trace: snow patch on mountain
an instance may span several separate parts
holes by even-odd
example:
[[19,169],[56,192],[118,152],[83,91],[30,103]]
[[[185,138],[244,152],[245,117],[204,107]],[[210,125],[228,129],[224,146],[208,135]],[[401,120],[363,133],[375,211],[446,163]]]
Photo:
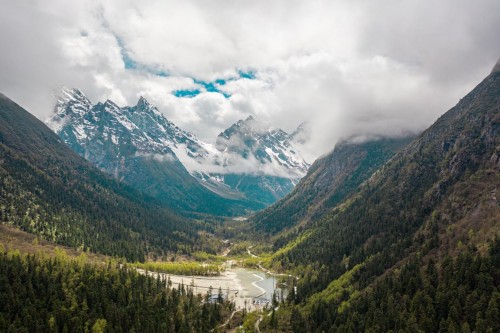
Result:
[[259,165],[254,169],[258,175],[268,175],[286,178],[294,179],[303,177],[309,168],[309,164],[305,160],[300,153],[300,145],[291,138],[287,133],[280,129],[273,128],[255,120],[251,115],[247,119],[239,121],[220,134],[216,142],[217,149],[229,157],[225,160],[230,170],[230,165],[238,166],[242,163],[241,159],[254,162]]
[[[167,119],[157,108],[141,96],[135,106],[120,107],[109,100],[94,105],[79,89],[63,89],[55,107],[54,114],[46,121],[47,125],[78,153],[100,165],[106,163],[104,154],[114,154],[115,160],[119,157],[122,165],[125,158],[134,157],[150,158],[158,162],[167,163],[179,161],[189,173],[206,187],[220,195],[227,195],[227,177],[234,175],[248,175],[258,177],[276,177],[289,180],[288,185],[292,187],[307,171],[309,165],[300,154],[300,143],[294,140],[300,128],[291,135],[279,129],[260,123],[252,117],[239,121],[220,134],[215,145],[201,141],[193,134],[181,129]],[[261,187],[283,186],[269,180],[259,179]],[[114,170],[114,174],[119,174],[120,164],[111,166],[107,165],[101,167]],[[232,190],[243,182],[240,178]],[[104,156],[89,156],[99,154]]]

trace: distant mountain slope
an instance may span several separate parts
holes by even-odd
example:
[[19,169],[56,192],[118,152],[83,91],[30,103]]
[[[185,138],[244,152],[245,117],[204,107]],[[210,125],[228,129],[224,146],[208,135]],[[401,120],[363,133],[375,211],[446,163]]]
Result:
[[499,330],[498,313],[500,306],[500,204],[497,197],[500,184],[500,72],[493,71],[476,88],[385,164],[359,189],[320,219],[305,226],[301,233],[277,252],[271,263],[275,267],[289,268],[298,277],[296,291],[272,318],[265,318],[260,327],[263,332],[279,331],[316,332],[495,332]]
[[250,203],[239,193],[225,191],[223,196],[217,195],[200,184],[185,167],[181,160],[204,160],[210,153],[210,147],[200,141],[190,133],[183,131],[170,122],[153,106],[141,97],[136,106],[121,108],[110,101],[93,105],[78,89],[66,90],[56,106],[56,112],[46,123],[76,152],[107,173],[141,191],[157,199],[167,206],[185,214],[198,213],[209,213],[217,215],[238,215],[246,213],[247,209],[257,209],[263,206]]
[[363,181],[367,180],[374,172],[410,141],[410,138],[399,138],[397,139],[383,139],[361,143],[354,143],[344,142],[337,144],[334,150],[327,155],[316,160],[310,168],[307,174],[294,189],[290,194],[270,207],[256,214],[252,218],[254,229],[268,233],[275,233],[308,221],[312,219],[317,219],[330,209],[334,207],[349,195],[353,193]]
[[301,236],[291,242],[276,255],[274,264],[295,269],[305,277],[299,281],[302,298],[323,289],[331,282],[352,269],[358,281],[357,288],[364,288],[386,270],[416,251],[421,251],[421,255],[434,251],[435,257],[440,258],[470,244],[480,247],[500,232],[500,206],[496,194],[500,185],[500,73],[494,73],[489,76],[455,106],[441,117],[429,128],[397,154],[365,183],[362,188],[321,219],[309,225]]
[[196,231],[199,226],[175,215],[165,209],[158,206],[134,190],[109,178],[72,151],[51,130],[29,113],[3,95],[0,96],[0,221],[17,226],[24,230],[54,242],[85,250],[126,257],[135,260],[142,260],[148,251],[164,251],[191,250],[198,247]]
[[[269,127],[257,121],[251,115],[247,119],[238,121],[219,135],[216,142],[216,146],[219,151],[234,153],[242,157],[247,159],[251,156],[261,164],[267,168],[272,169],[268,174],[274,173],[278,176],[282,173],[288,176],[298,178],[303,177],[309,166],[303,159],[300,154],[294,146],[290,135],[278,128]],[[288,172],[283,171],[284,167]],[[293,135],[298,135],[294,131]]]
[[302,157],[297,147],[300,143],[294,141],[295,137],[300,137],[301,126],[291,136],[280,129],[269,127],[250,116],[246,119],[238,121],[219,135],[216,142],[216,147],[224,158],[225,173],[216,175],[233,189],[244,193],[250,200],[263,203],[263,207],[267,206],[282,198],[292,190],[296,184],[307,172],[309,165]]
[[[270,153],[279,152],[280,158],[288,153],[290,163],[272,168],[286,174],[282,177],[276,177],[268,170],[269,166],[281,162],[278,157],[261,160],[256,160],[253,154],[241,156],[225,149],[219,150],[212,145],[203,142],[190,133],[182,130],[163,116],[157,109],[141,97],[135,106],[122,108],[110,101],[93,105],[83,93],[77,89],[64,89],[52,116],[46,123],[75,151],[109,174],[158,199],[167,206],[187,214],[206,213],[218,215],[240,215],[263,208],[289,192],[293,186],[289,173],[294,177],[299,177],[305,173],[303,168],[308,166],[305,162],[299,163],[286,138],[268,139],[266,148]],[[254,173],[259,174],[259,167],[265,167],[264,176],[251,177]],[[241,176],[235,178],[233,172],[227,169],[237,170]],[[240,164],[246,165],[246,169],[242,169]]]

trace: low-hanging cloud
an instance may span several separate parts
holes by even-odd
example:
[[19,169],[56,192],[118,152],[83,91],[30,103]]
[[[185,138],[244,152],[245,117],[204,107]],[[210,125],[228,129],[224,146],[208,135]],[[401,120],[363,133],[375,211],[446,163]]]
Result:
[[185,147],[181,145],[176,152],[176,156],[191,174],[199,173],[213,175],[242,174],[258,176],[272,176],[290,179],[298,179],[304,176],[304,172],[297,169],[291,169],[279,164],[275,161],[259,161],[252,153],[245,157],[233,152],[220,152],[217,154],[213,154],[205,158],[193,159],[187,155]]
[[[500,55],[498,36],[500,29],[500,1],[443,0],[438,3],[419,1],[305,1],[289,0],[240,2],[187,0],[137,2],[130,0],[62,1],[5,1],[0,12],[0,43],[4,46],[0,55],[0,90],[43,120],[52,112],[57,93],[61,86],[79,87],[94,101],[110,99],[121,105],[131,105],[142,95],[152,102],[171,120],[179,126],[198,135],[202,140],[214,142],[217,134],[238,120],[250,115],[291,132],[300,123],[307,121],[311,129],[310,140],[302,147],[309,160],[331,149],[339,138],[363,138],[382,135],[396,136],[421,131],[454,104],[489,72]],[[172,93],[178,90],[200,90],[194,97],[177,97]],[[199,82],[215,82],[219,79],[216,91],[210,91]],[[252,77],[241,76],[240,71],[252,71]]]
[[152,160],[163,163],[164,162],[171,162],[169,163],[176,161],[176,157],[169,153],[165,154],[151,153],[141,152],[137,152],[133,155],[136,157],[140,157]]

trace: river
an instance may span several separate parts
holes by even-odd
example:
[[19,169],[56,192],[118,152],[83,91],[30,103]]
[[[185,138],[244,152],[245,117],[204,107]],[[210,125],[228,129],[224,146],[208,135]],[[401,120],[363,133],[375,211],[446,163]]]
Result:
[[275,277],[265,274],[263,271],[238,267],[232,267],[230,262],[225,271],[222,272],[220,276],[214,277],[192,276],[175,275],[163,273],[156,273],[148,272],[152,275],[160,274],[164,278],[169,278],[175,288],[180,284],[193,287],[195,293],[205,295],[212,286],[212,295],[217,295],[220,288],[224,297],[235,303],[237,309],[241,309],[246,308],[249,312],[264,306],[266,302],[271,301],[273,293],[281,294],[281,290],[275,288],[276,284]]

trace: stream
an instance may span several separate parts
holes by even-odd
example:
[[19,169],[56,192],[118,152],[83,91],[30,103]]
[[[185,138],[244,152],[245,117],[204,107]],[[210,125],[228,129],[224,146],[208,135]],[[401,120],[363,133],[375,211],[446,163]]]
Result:
[[[217,295],[220,288],[224,297],[235,303],[237,310],[246,308],[249,312],[263,307],[272,300],[272,296],[274,292],[281,296],[281,289],[275,287],[277,282],[275,277],[267,274],[260,270],[237,267],[232,267],[230,260],[226,265],[226,270],[222,272],[220,276],[213,277],[195,276],[176,275],[164,273],[149,272],[148,274],[155,276],[159,274],[165,279],[169,278],[175,288],[179,285],[191,286],[195,293],[205,295],[212,287],[212,295]],[[137,271],[145,273],[142,269]]]

